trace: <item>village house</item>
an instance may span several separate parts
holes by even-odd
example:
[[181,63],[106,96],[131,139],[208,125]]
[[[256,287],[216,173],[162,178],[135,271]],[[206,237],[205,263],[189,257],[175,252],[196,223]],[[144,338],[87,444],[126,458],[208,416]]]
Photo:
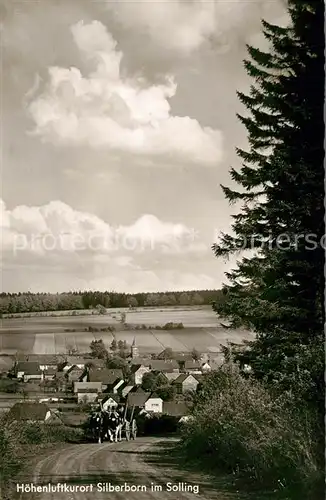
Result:
[[212,371],[212,369],[210,365],[209,361],[205,362],[201,364],[201,369],[202,373],[208,373]]
[[160,360],[150,360],[149,367],[151,371],[164,372],[173,372],[178,373],[179,371],[179,365],[177,361],[175,360],[168,361]]
[[166,414],[176,417],[182,418],[190,413],[190,408],[183,402],[163,402],[163,413]]
[[120,393],[123,398],[127,397],[128,394],[133,390],[134,386],[135,385],[131,385],[128,383],[120,387],[118,392]]
[[84,374],[85,370],[82,368],[80,368],[76,365],[74,365],[66,371],[65,375],[68,382],[84,381],[86,380],[86,376],[85,374],[85,379],[82,378]]
[[33,403],[27,402],[23,402],[19,403],[16,403],[10,410],[8,414],[8,419],[15,421],[40,422],[46,422],[51,416],[51,411],[46,404],[37,402]]
[[84,369],[86,365],[92,362],[92,359],[79,356],[66,356],[66,357],[62,364],[61,369],[62,370],[66,372],[67,371],[74,366],[76,366],[81,369]]
[[189,374],[200,374],[202,373],[201,369],[201,365],[200,362],[192,360],[186,360],[184,364],[184,371]]
[[135,364],[131,366],[131,374],[129,380],[129,382],[135,385],[141,385],[142,383],[143,377],[145,373],[149,373],[150,372],[150,368],[145,366],[141,364]]
[[182,394],[188,391],[196,391],[199,383],[199,381],[194,375],[190,374],[182,373],[184,374],[180,374],[178,378],[173,381],[172,383],[176,388],[178,394]]
[[120,402],[120,398],[118,394],[115,394],[111,393],[113,394],[108,394],[102,399],[98,398],[98,400],[101,404],[102,408],[106,411],[113,410],[117,408]]
[[43,373],[40,368],[39,364],[36,362],[32,362],[26,361],[28,362],[18,362],[16,365],[15,369],[16,377],[24,381],[35,380],[42,380],[43,378]]
[[43,380],[52,380],[54,379],[57,372],[56,368],[51,367],[47,368],[49,369],[43,370]]
[[106,363],[105,359],[91,358],[93,359],[89,359],[86,365],[84,365],[90,369],[97,369],[97,370],[106,368]]
[[87,377],[88,382],[100,382],[102,385],[102,391],[117,393],[119,389],[124,383],[123,373],[121,369],[105,369],[101,370],[89,370]]
[[152,360],[149,358],[142,358],[140,357],[132,358],[131,355],[127,357],[127,359],[130,365],[141,365],[149,367],[150,363]]
[[100,382],[74,382],[74,393],[78,395],[80,393],[84,394],[91,393],[94,388],[97,392],[97,394],[101,393],[102,391],[102,383]]
[[79,388],[77,394],[77,399],[78,403],[91,403],[97,400],[98,396],[98,390],[95,388]]
[[152,413],[162,413],[163,404],[163,400],[158,395],[154,393],[152,394],[148,392],[133,392],[135,393],[130,392],[127,398],[128,406],[135,406],[136,408],[143,409],[147,412]]
[[129,392],[140,394],[140,393],[143,394],[149,392],[145,390],[140,386],[133,386],[132,390]]
[[168,383],[172,383],[175,380],[180,376],[180,373],[176,372],[164,372],[166,373],[160,372],[167,380]]
[[0,356],[0,374],[6,374],[14,368],[14,359],[10,356]]
[[160,397],[155,393],[154,393],[146,400],[144,408],[146,412],[161,413],[162,413],[163,405],[163,401],[161,397]]
[[44,371],[50,369],[57,369],[58,365],[63,362],[64,358],[60,355],[44,354],[18,354],[16,358],[17,362],[35,362],[39,364],[41,371]]

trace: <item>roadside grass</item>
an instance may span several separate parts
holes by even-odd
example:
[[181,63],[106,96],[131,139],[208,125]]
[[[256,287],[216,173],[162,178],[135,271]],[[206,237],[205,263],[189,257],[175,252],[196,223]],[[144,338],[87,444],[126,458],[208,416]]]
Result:
[[28,469],[31,459],[42,454],[68,443],[74,444],[82,442],[83,432],[82,428],[75,428],[62,425],[51,425],[39,423],[9,422],[6,414],[0,417],[0,499],[15,498],[15,486],[17,479]]

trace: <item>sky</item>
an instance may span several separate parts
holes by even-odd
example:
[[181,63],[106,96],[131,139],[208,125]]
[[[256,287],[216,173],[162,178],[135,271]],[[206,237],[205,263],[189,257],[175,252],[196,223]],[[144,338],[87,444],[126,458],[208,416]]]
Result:
[[285,26],[287,22],[284,1],[280,0],[181,0],[100,1],[96,0],[0,0],[1,44],[1,239],[2,243],[1,292],[59,292],[73,290],[113,290],[127,293],[220,288],[226,280],[224,274],[236,265],[235,257],[228,261],[216,259],[210,247],[222,231],[230,231],[234,209],[225,199],[219,184],[231,185],[229,167],[242,167],[234,148],[247,148],[246,131],[235,115],[244,112],[235,91],[248,91],[251,82],[243,67],[247,43],[266,48],[261,32],[261,19]]

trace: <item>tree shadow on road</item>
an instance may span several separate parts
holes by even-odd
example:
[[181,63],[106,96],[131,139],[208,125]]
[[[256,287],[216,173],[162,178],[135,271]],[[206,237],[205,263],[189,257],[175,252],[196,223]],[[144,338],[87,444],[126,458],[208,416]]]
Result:
[[143,460],[148,464],[162,470],[162,476],[168,473],[170,482],[181,482],[185,481],[189,484],[198,484],[200,491],[205,492],[210,499],[214,499],[265,500],[274,500],[280,498],[277,492],[273,491],[262,491],[261,487],[256,486],[247,482],[231,473],[218,473],[214,463],[209,459],[205,465],[202,461],[197,461],[189,459],[176,440],[172,441],[163,440],[155,444],[155,449],[142,452]]

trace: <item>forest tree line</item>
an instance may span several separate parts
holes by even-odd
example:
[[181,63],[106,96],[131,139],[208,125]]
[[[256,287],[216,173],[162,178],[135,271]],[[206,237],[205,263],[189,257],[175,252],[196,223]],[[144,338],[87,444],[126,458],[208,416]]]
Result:
[[37,312],[75,310],[92,309],[98,306],[102,306],[106,308],[160,306],[191,306],[210,305],[214,302],[220,302],[223,297],[223,293],[219,290],[200,290],[196,291],[165,292],[151,293],[141,293],[131,294],[112,292],[107,291],[103,292],[97,291],[83,291],[53,294],[49,293],[0,293],[0,314],[28,313]]

